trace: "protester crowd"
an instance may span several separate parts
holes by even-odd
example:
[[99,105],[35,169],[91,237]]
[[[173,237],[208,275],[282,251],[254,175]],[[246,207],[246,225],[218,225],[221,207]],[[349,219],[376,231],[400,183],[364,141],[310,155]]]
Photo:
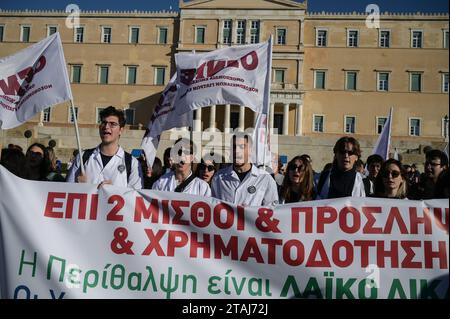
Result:
[[[35,142],[24,152],[19,146],[11,144],[2,150],[0,163],[15,175],[25,179],[40,181],[91,183],[99,185],[111,184],[138,189],[151,189],[160,191],[179,192],[216,198],[239,205],[251,206],[272,205],[351,196],[420,200],[438,198],[449,198],[448,169],[448,155],[440,150],[432,149],[425,153],[424,173],[420,174],[415,165],[406,165],[395,159],[384,160],[380,155],[375,154],[369,155],[365,164],[361,159],[362,152],[359,143],[354,137],[344,136],[337,141],[333,149],[333,162],[326,165],[320,173],[313,171],[311,157],[307,154],[299,155],[292,158],[284,169],[279,157],[273,156],[272,167],[263,169],[251,163],[252,142],[251,137],[243,133],[234,134],[232,140],[232,163],[226,164],[224,159],[211,154],[204,156],[199,163],[194,163],[195,142],[184,138],[178,139],[172,147],[165,150],[163,160],[155,158],[152,167],[148,167],[144,153],[137,159],[129,154],[119,145],[120,137],[124,130],[125,122],[124,112],[109,106],[100,113],[99,135],[101,142],[96,148],[85,150],[81,157],[76,150],[67,166],[68,170],[66,179],[61,173],[61,166],[58,162],[53,148]],[[80,167],[83,162],[84,172]]]

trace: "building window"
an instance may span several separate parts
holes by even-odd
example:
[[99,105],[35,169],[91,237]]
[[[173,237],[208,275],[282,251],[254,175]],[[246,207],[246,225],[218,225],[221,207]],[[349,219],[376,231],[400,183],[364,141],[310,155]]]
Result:
[[168,30],[168,28],[166,27],[159,27],[158,30],[158,43],[161,44],[167,44]]
[[71,70],[71,82],[74,83],[80,83],[81,81],[81,70],[82,66],[80,65],[72,65]]
[[449,30],[444,30],[443,41],[443,48],[444,48],[448,49],[449,47]]
[[101,107],[97,107],[99,108],[96,108],[96,123],[99,124],[100,124],[101,120],[100,113],[106,108]]
[[250,39],[250,43],[255,44],[255,43],[259,43],[260,22],[258,21],[251,21]]
[[284,118],[283,114],[275,113],[274,116],[274,132],[277,134],[282,134],[283,130],[283,118]]
[[129,125],[134,125],[135,111],[135,109],[127,108],[129,109],[125,109],[125,116],[126,124]]
[[411,31],[411,47],[414,48],[422,48],[423,34],[423,32],[421,31],[413,31],[415,30]]
[[226,44],[231,44],[231,31],[232,21],[230,20],[224,20],[223,23],[223,43]]
[[313,131],[316,132],[324,132],[324,116],[322,115],[314,115],[313,118]]
[[377,87],[378,91],[389,91],[389,73],[383,72],[379,72],[378,75],[378,85]]
[[165,67],[156,67],[155,70],[155,75],[154,84],[157,85],[164,85],[165,83]]
[[102,84],[108,84],[109,66],[100,66],[99,69],[99,83]]
[[442,76],[442,92],[445,93],[449,93],[449,73],[443,73]]
[[385,117],[377,117],[377,134],[381,134],[384,127],[387,121],[387,118]]
[[195,41],[196,44],[204,44],[205,42],[205,32],[206,28],[203,26],[199,27],[196,27],[196,31],[195,36],[196,36]]
[[348,30],[347,33],[347,46],[350,47],[358,47],[358,30]]
[[409,123],[410,121],[410,135],[413,136],[420,136],[420,132],[421,120],[416,118],[410,118]]
[[287,32],[286,28],[278,28],[277,31],[277,44],[280,45],[286,45],[286,36]]
[[49,107],[45,109],[42,112],[42,122],[50,122],[51,116],[51,108]]
[[230,112],[230,127],[232,130],[236,130],[239,126],[239,112],[232,112],[234,111]]
[[4,25],[0,25],[0,42],[3,42],[4,40]]
[[390,31],[386,30],[380,30],[379,37],[379,46],[382,48],[389,48],[390,46]]
[[49,36],[57,32],[58,30],[57,26],[47,26],[47,36]]
[[245,42],[245,20],[239,20],[237,21],[236,38],[236,43],[239,44],[244,44]]
[[347,133],[351,134],[355,133],[356,116],[345,116],[345,133]]
[[446,118],[442,118],[442,137],[447,138],[449,137],[449,121],[448,117]]
[[324,71],[315,71],[314,74],[314,88],[317,89],[325,89],[325,80],[326,72]]
[[285,81],[285,70],[283,69],[275,69],[275,83],[284,83]]
[[127,73],[126,84],[128,84],[132,85],[136,84],[137,71],[137,67],[135,66],[128,66],[127,69]]
[[[69,123],[74,123],[74,119],[73,108],[71,107],[69,107]],[[76,119],[78,119],[78,113],[79,115],[78,108],[78,107],[74,106]]]
[[84,41],[84,27],[82,26],[75,28],[74,42],[79,43],[85,42]]
[[422,90],[422,74],[420,73],[410,73],[410,91],[413,92],[421,92]]
[[327,45],[327,30],[320,29],[316,29],[316,46],[319,47],[326,47]]
[[29,42],[30,38],[31,27],[29,26],[21,26],[21,42]]
[[111,34],[112,30],[111,27],[102,27],[102,43],[111,43]]
[[346,73],[346,90],[356,90],[357,86],[357,72],[353,71],[349,71],[347,72]]
[[129,43],[134,44],[140,43],[139,42],[139,36],[140,28],[138,27],[130,27],[129,36]]

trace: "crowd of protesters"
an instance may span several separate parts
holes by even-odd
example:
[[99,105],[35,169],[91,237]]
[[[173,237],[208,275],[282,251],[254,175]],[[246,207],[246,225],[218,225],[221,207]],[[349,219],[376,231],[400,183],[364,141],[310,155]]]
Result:
[[[251,137],[243,133],[234,134],[232,141],[232,163],[226,164],[225,159],[209,153],[200,159],[200,163],[193,163],[196,145],[191,140],[183,138],[176,141],[173,147],[165,149],[162,161],[155,157],[152,167],[148,167],[144,153],[137,159],[127,152],[118,144],[125,125],[124,112],[109,106],[100,113],[99,135],[101,142],[96,148],[85,150],[81,157],[76,150],[67,165],[68,173],[65,179],[61,172],[61,162],[57,160],[54,149],[38,143],[31,144],[24,154],[22,148],[12,144],[2,150],[0,163],[15,175],[28,180],[63,182],[93,183],[99,186],[110,184],[138,189],[150,189],[162,191],[179,192],[203,196],[211,196],[231,203],[249,206],[284,204],[305,201],[345,197],[370,197],[421,200],[439,198],[449,198],[448,169],[448,155],[442,151],[434,149],[428,150],[425,155],[424,171],[421,175],[415,164],[407,165],[396,159],[385,160],[380,156],[375,154],[369,155],[365,164],[361,159],[362,152],[359,143],[354,137],[344,136],[337,141],[333,149],[333,162],[327,164],[319,174],[312,169],[312,159],[307,153],[293,157],[284,168],[279,157],[274,155],[272,159],[272,167],[264,169],[251,163],[252,144]],[[84,173],[81,169],[80,161],[85,166]]]

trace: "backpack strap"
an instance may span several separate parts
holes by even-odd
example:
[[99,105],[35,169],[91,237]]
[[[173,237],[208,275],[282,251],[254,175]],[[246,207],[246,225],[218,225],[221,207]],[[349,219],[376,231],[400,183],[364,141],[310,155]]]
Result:
[[175,188],[174,192],[176,192],[180,193],[184,191],[184,190],[196,177],[194,173],[192,173],[191,176],[190,176]]
[[82,157],[83,165],[86,165],[87,162],[93,153],[95,149],[96,148],[92,148],[90,149],[86,149],[83,153]]
[[129,182],[130,174],[131,174],[132,160],[132,155],[129,153],[125,151],[125,162],[127,177],[127,183]]

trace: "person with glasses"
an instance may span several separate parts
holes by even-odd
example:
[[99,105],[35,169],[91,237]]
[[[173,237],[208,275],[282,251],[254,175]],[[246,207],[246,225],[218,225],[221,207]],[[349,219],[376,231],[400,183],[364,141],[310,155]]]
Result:
[[310,163],[304,156],[296,156],[288,163],[287,172],[284,178],[280,192],[280,203],[283,204],[305,201],[309,201],[314,199],[315,195],[313,177],[313,171]]
[[44,181],[48,181],[47,177],[51,170],[51,163],[49,155],[47,148],[43,145],[39,143],[35,143],[29,146],[25,155],[25,167],[24,178],[29,180]]
[[194,159],[195,149],[193,141],[185,138],[180,138],[175,143],[171,150],[170,156],[173,161],[173,165],[174,169],[160,177],[153,185],[152,189],[154,190],[172,192],[176,192],[209,197],[211,196],[211,189],[207,182],[195,176],[192,171],[192,164]]
[[217,170],[218,166],[213,159],[207,158],[202,158],[200,163],[197,167],[195,174],[198,178],[202,179],[210,185],[213,177]]
[[337,141],[333,149],[334,155],[334,160],[331,170],[322,172],[319,181],[317,189],[317,199],[323,199],[347,197],[366,197],[363,181],[363,175],[356,171],[355,163],[361,156],[361,151],[359,143],[354,137],[344,136]]
[[394,159],[390,159],[383,163],[375,182],[375,192],[374,197],[386,198],[399,199],[407,199],[407,182],[406,173],[401,162]]
[[212,196],[218,199],[242,206],[262,206],[278,204],[279,200],[277,186],[275,181],[270,174],[264,170],[259,168],[251,162],[251,154],[252,144],[251,137],[244,133],[239,132],[234,134],[232,139],[233,161],[232,165],[219,171],[213,178],[211,185],[212,192]]
[[[120,137],[124,130],[125,122],[124,112],[112,106],[109,106],[100,112],[100,117],[99,134],[102,141],[96,148],[85,150],[82,156],[78,154],[67,176],[66,182],[74,182],[98,184],[99,187],[106,184],[111,184],[116,186],[127,187],[135,189],[142,189],[143,184],[142,179],[142,172],[138,160],[125,151],[119,144]],[[85,175],[81,174],[80,163],[81,158],[85,166]]]
[[439,177],[442,173],[448,169],[448,156],[443,152],[439,150],[434,149],[427,152],[426,155],[426,159],[424,165],[424,172],[421,177],[418,183],[411,193],[411,197],[418,200],[423,199],[430,199],[435,198],[436,186]]
[[383,163],[383,159],[380,155],[376,154],[375,154],[368,156],[367,160],[368,176],[363,179],[364,186],[365,188],[365,192],[367,196],[370,196],[375,194],[375,182],[380,170]]

